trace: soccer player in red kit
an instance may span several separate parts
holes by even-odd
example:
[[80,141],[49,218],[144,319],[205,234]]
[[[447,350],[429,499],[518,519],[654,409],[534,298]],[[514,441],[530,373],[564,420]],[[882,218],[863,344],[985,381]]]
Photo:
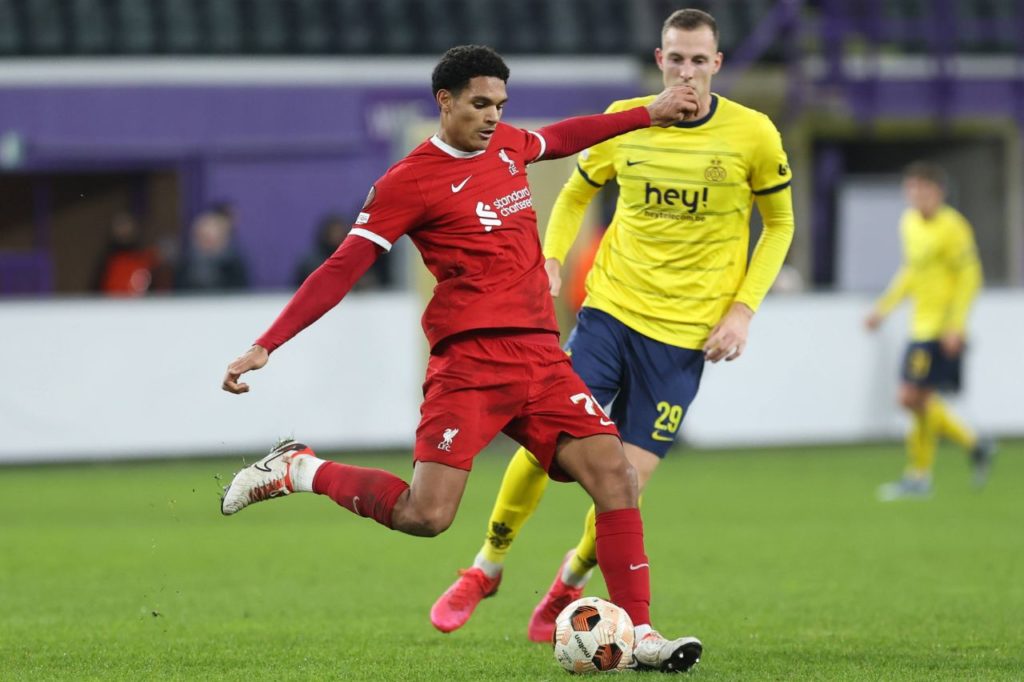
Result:
[[288,440],[234,476],[222,499],[222,512],[230,516],[249,504],[296,492],[322,493],[355,514],[410,535],[435,536],[450,527],[475,457],[500,430],[527,447],[554,479],[578,481],[593,499],[597,512],[597,555],[612,600],[627,611],[636,627],[636,664],[669,672],[687,670],[699,660],[703,645],[695,638],[664,639],[650,624],[649,563],[645,554],[635,472],[625,457],[616,428],[575,373],[560,344],[526,171],[527,163],[573,154],[616,135],[653,125],[668,126],[697,112],[696,93],[686,85],[667,89],[649,105],[617,113],[573,118],[531,132],[501,123],[509,71],[499,55],[485,46],[463,46],[449,49],[433,71],[432,86],[440,112],[440,130],[376,181],[348,237],[331,257],[305,281],[270,328],[227,369],[222,388],[235,394],[249,391],[240,375],[265,366],[271,353],[336,305],[380,254],[403,235],[409,235],[438,284],[421,320],[431,348],[414,453],[414,469],[411,484],[388,472],[319,459],[306,445]]

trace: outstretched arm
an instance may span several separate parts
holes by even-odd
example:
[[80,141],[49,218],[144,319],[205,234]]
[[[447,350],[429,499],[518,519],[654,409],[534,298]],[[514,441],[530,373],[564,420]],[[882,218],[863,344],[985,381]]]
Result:
[[359,236],[350,235],[328,259],[307,278],[268,330],[259,337],[251,348],[240,356],[229,365],[222,384],[223,390],[237,394],[248,392],[250,386],[238,380],[244,373],[261,368],[267,363],[270,353],[317,320],[339,303],[376,259],[381,249],[372,242]]
[[903,264],[894,276],[883,295],[876,302],[874,308],[865,320],[865,325],[870,332],[879,327],[886,316],[905,298],[909,291],[910,277],[909,269]]
[[292,338],[337,305],[375,261],[382,249],[369,240],[359,236],[349,235],[329,258],[307,278],[271,326],[254,342],[271,352]]
[[666,127],[694,116],[699,106],[696,93],[690,86],[676,86],[666,89],[647,106],[634,108],[627,111],[570,118],[544,127],[536,131],[545,142],[546,147],[537,160],[561,158],[574,154],[615,136],[638,129],[653,126]]

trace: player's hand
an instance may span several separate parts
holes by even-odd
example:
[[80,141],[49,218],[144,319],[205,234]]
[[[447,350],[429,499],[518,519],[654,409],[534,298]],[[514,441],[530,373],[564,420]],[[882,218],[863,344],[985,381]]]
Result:
[[732,361],[740,357],[746,346],[750,321],[753,315],[753,311],[743,303],[733,303],[729,310],[712,331],[707,340],[704,347],[705,359],[715,364],[721,360]]
[[250,388],[248,384],[239,382],[240,375],[253,370],[257,370],[265,366],[269,359],[269,352],[260,345],[253,345],[250,349],[230,363],[222,383],[222,389],[234,394],[240,394],[248,392]]
[[948,332],[941,337],[940,344],[944,355],[950,358],[955,358],[962,352],[965,344],[964,337],[960,332]]
[[701,120],[710,113],[710,97],[707,101],[707,105],[698,98],[698,108],[689,116],[684,120]]
[[666,88],[646,107],[650,114],[652,126],[666,127],[695,117],[700,107],[699,99],[695,89],[687,85],[679,85]]
[[865,319],[864,323],[865,327],[868,331],[876,331],[880,326],[884,318],[878,311],[872,311]]
[[544,265],[549,281],[549,289],[552,297],[557,298],[559,294],[562,281],[560,275],[560,271],[561,263],[555,258],[547,258]]

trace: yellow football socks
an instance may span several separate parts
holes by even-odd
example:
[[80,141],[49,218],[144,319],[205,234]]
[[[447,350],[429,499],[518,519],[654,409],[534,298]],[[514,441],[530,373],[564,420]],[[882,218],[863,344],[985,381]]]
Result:
[[934,463],[939,438],[945,438],[966,449],[973,449],[977,442],[976,434],[958,417],[953,413],[942,399],[933,395],[928,401],[922,413],[912,413],[912,427],[907,435],[906,442],[908,457],[907,475],[916,478],[920,478],[930,476]]
[[567,567],[570,572],[576,576],[583,577],[597,565],[596,548],[596,513],[594,505],[591,505],[585,518],[583,534]]
[[912,413],[912,425],[906,436],[906,446],[908,458],[908,467],[906,473],[908,477],[917,479],[930,477],[936,454],[938,436],[930,426],[928,416],[929,411],[925,409],[922,413]]
[[518,533],[537,507],[549,480],[547,474],[532,455],[524,448],[519,448],[512,458],[505,472],[499,492],[488,523],[487,535],[479,556],[488,561],[499,565],[503,564],[509,548]]
[[[490,574],[497,574],[504,562],[510,546],[538,505],[547,485],[549,478],[531,453],[521,447],[514,454],[506,470],[488,523],[486,539],[477,557],[477,563],[486,566]],[[596,548],[596,510],[591,504],[584,521],[583,534],[566,569],[580,582],[585,582],[590,571],[597,565]]]
[[976,445],[977,439],[976,434],[957,416],[951,411],[946,403],[940,397],[934,396],[927,403],[928,420],[934,431],[938,437],[943,437],[964,448],[971,449]]

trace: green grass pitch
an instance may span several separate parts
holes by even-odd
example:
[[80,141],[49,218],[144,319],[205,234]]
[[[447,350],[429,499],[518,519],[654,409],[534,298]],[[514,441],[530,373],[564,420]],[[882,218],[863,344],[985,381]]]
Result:
[[[482,604],[467,628],[446,636],[434,631],[428,621],[429,606],[477,551],[492,498],[511,449],[504,443],[480,456],[454,527],[437,539],[408,538],[351,515],[324,499],[306,495],[271,501],[226,519],[218,513],[219,476],[229,477],[237,459],[33,467],[0,469],[0,680],[138,680],[142,679],[567,680],[546,646],[527,642],[525,624],[565,550],[576,542],[586,500],[577,487],[555,484],[513,548],[499,594]],[[705,658],[691,676],[703,680],[1020,680],[1024,676],[1024,442],[1004,443],[987,490],[972,491],[964,457],[950,448],[941,451],[932,500],[883,504],[873,499],[876,485],[900,472],[902,452],[896,444],[738,451],[675,451],[655,475],[644,501],[655,624],[670,635],[695,634],[705,641]],[[409,455],[344,456],[340,459],[410,474]],[[605,595],[598,578],[587,594]]]

